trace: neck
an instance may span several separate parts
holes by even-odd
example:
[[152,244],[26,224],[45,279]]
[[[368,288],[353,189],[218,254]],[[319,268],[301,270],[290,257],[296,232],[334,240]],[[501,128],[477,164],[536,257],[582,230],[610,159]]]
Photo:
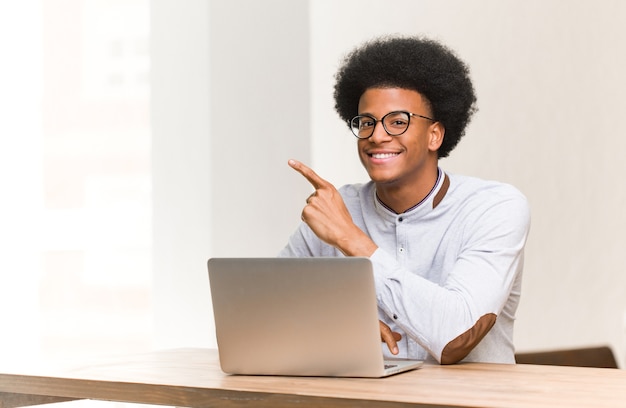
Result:
[[415,206],[428,196],[434,187],[437,181],[439,172],[437,167],[434,171],[410,184],[397,185],[394,183],[384,184],[386,183],[376,183],[376,190],[378,198],[388,207],[398,214],[403,213]]

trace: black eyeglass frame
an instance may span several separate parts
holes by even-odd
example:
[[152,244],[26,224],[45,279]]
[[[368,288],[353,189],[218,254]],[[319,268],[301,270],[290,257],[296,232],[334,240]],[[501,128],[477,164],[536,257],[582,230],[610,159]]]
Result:
[[[374,133],[375,128],[378,122],[382,123],[383,128],[388,135],[393,136],[399,136],[405,133],[408,129],[410,125],[410,117],[419,117],[430,121],[434,123],[437,122],[435,119],[422,115],[406,111],[393,111],[384,115],[381,119],[377,119],[370,115],[358,115],[352,118],[348,123],[353,135],[359,139],[369,139]],[[394,114],[398,114],[400,113],[406,114],[408,117],[406,128],[402,132],[395,134],[389,131],[386,126],[384,121],[387,116]],[[355,127],[353,124],[358,118],[368,118],[374,121],[374,126],[372,126],[370,135],[366,137],[362,137],[358,135],[358,126]]]

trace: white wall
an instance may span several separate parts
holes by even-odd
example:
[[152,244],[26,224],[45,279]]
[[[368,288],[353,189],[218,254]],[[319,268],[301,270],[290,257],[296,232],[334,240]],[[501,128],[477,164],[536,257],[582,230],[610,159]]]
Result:
[[307,162],[310,156],[309,85],[309,31],[307,3],[303,1],[283,0],[252,1],[248,0],[211,1],[210,37],[211,75],[211,201],[213,206],[211,224],[211,256],[275,256],[299,222],[300,207],[310,190],[308,183],[287,166],[287,160],[293,157]]
[[300,207],[311,188],[287,166],[287,160],[293,157],[306,161],[310,159],[309,99],[308,3],[288,0],[256,1],[155,0],[151,4],[152,28],[152,72],[154,244],[155,347],[192,346],[215,346],[206,261],[211,256],[275,256],[299,222]]
[[151,56],[153,213],[153,252],[155,327],[155,347],[160,348],[182,345],[201,345],[211,338],[209,289],[204,265],[211,244],[210,155],[209,125],[211,117],[209,106],[209,18],[207,2],[202,0],[179,2],[164,0],[156,0],[151,3]]
[[[198,157],[198,148],[212,159],[181,177],[173,191],[182,194],[163,207],[161,216],[155,211],[155,234],[159,234],[159,223],[169,223],[176,233],[158,236],[155,259],[158,279],[173,286],[157,285],[157,298],[179,306],[180,315],[190,316],[190,325],[163,319],[161,325],[181,334],[171,342],[206,342],[207,335],[194,335],[206,327],[205,293],[204,276],[188,277],[204,273],[204,256],[235,256],[272,255],[295,225],[308,187],[283,164],[292,156],[311,162],[319,174],[338,185],[366,179],[358,161],[353,139],[332,109],[332,79],[341,56],[360,41],[385,33],[425,34],[449,44],[471,66],[480,108],[459,147],[441,164],[446,170],[510,182],[523,191],[530,200],[533,218],[527,250],[523,297],[516,327],[516,343],[521,350],[609,343],[625,366],[626,276],[623,259],[626,191],[620,177],[626,173],[626,161],[622,159],[626,129],[623,121],[626,57],[621,50],[625,37],[626,4],[621,1],[497,0],[406,0],[278,1],[212,1],[209,21],[211,42],[196,15],[173,21],[177,13],[205,12],[205,1],[178,3],[172,18],[158,6],[160,0],[154,6],[163,19],[152,31],[170,37],[199,25],[198,32],[190,34],[190,59],[177,61],[177,49],[163,49],[161,64],[177,62],[176,79],[160,78],[164,81],[182,81],[183,86],[171,86],[172,98],[159,99],[157,79],[154,101],[163,117],[154,122],[156,161],[159,156],[159,144],[169,137],[156,121],[165,120],[174,128],[194,117],[167,107],[197,97],[206,108],[206,116],[193,119],[204,123],[191,132],[170,130],[191,155],[169,162],[170,170]],[[236,129],[214,118],[243,111],[254,114],[252,129]],[[196,88],[189,84],[190,78],[179,78],[187,69],[202,70],[209,55],[212,62]],[[297,119],[287,131],[274,123],[285,108]],[[172,197],[164,188],[154,201]],[[201,205],[187,207],[199,194]],[[211,88],[210,107],[203,93]],[[183,224],[194,232],[184,236]],[[155,172],[155,193],[160,182]],[[156,72],[159,59],[152,61]]]

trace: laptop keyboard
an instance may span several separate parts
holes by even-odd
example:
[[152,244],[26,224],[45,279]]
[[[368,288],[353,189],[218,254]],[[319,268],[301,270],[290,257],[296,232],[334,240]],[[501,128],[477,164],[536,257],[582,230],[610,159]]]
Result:
[[384,367],[386,369],[394,368],[397,367],[397,364],[385,364]]

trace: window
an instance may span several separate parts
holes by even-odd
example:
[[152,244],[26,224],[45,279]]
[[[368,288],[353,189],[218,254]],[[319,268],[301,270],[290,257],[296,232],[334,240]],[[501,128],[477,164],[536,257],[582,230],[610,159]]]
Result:
[[0,125],[0,133],[11,138],[2,142],[2,171],[8,198],[2,206],[0,242],[7,253],[0,262],[3,272],[0,280],[3,314],[14,329],[4,343],[2,355],[37,349],[44,357],[72,354],[150,349],[152,330],[151,279],[151,218],[149,0],[69,0],[62,2],[32,1],[8,2],[1,22],[11,25],[2,29],[13,39],[9,54],[12,69],[2,71],[2,83],[14,84],[1,102],[11,107],[12,116]]

